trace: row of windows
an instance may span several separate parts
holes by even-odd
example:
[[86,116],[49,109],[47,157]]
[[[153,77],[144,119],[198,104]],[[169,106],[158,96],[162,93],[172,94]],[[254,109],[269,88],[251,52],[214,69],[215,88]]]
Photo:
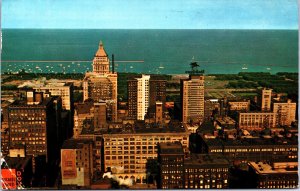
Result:
[[[229,170],[226,168],[215,168],[205,169],[201,169],[195,168],[197,169],[185,169],[185,172],[195,173],[200,172],[200,173],[203,172],[226,172]],[[192,174],[191,176],[193,176]]]
[[[253,148],[255,149],[224,149],[224,152],[261,152],[261,151],[265,152],[282,151],[296,151],[299,149],[295,148],[261,148],[263,149],[257,148]],[[222,152],[222,149],[212,149],[211,152]]]
[[22,118],[18,118],[17,120],[22,120],[24,121],[15,121],[16,119],[12,118],[11,121],[11,126],[18,125],[16,124],[20,125],[23,124],[21,125],[26,124],[31,124],[29,125],[38,124],[44,124],[47,123],[43,120],[44,121],[35,121],[37,120],[31,121],[27,121],[27,118],[25,119],[24,120]]
[[[107,142],[113,141],[111,142],[116,141],[118,141],[120,143],[130,141],[151,141],[156,140],[154,141],[162,140],[160,141],[165,140],[171,140],[171,138],[169,137],[160,137],[162,138],[155,137],[155,138],[153,137],[151,138],[105,138],[105,141],[109,141]],[[183,140],[187,140],[187,137],[183,137]]]

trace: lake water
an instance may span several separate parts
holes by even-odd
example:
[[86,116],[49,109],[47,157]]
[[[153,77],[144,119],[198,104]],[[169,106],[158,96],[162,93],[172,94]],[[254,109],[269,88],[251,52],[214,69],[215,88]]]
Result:
[[[101,39],[110,58],[113,53],[116,61],[122,61],[143,60],[143,63],[136,63],[132,62],[124,63],[117,63],[116,70],[120,72],[156,73],[169,74],[179,74],[191,69],[189,65],[193,57],[200,64],[200,68],[205,70],[205,73],[227,73],[250,72],[298,72],[298,30],[112,30],[46,29],[3,29],[2,34],[3,38],[1,72],[14,72],[24,69],[28,72],[50,72],[83,73],[91,70],[91,61],[98,48],[99,42]],[[22,61],[69,61],[67,62],[24,62]],[[87,62],[77,62],[79,61],[89,61]]]

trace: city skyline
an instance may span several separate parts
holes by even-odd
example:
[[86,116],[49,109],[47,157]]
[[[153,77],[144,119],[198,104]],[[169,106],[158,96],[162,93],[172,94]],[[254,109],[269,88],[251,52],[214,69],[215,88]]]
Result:
[[191,1],[176,0],[171,2],[165,1],[134,1],[136,0],[124,1],[117,0],[111,1],[97,1],[93,0],[83,1],[71,1],[67,0],[57,1],[52,1],[48,0],[44,1],[33,0],[28,3],[28,1],[12,1],[4,0],[2,4],[2,28],[60,28],[71,29],[75,28],[80,29],[298,29],[298,4],[296,0],[278,0],[274,1],[270,0],[262,1],[238,1],[234,0],[226,1],[222,0],[216,1],[205,0],[197,1]]

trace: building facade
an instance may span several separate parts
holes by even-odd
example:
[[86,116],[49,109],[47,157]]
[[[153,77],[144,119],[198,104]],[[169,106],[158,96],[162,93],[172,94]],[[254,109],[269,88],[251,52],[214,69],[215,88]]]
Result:
[[94,103],[95,102],[92,101],[88,102],[80,103],[75,106],[74,119],[74,123],[73,134],[74,138],[77,138],[80,134],[82,130],[83,124],[85,120],[89,120],[93,119],[94,115],[93,111],[92,110]]
[[109,133],[103,134],[104,146],[104,166],[105,170],[109,168],[111,169],[113,174],[118,177],[124,179],[131,178],[134,182],[139,183],[146,183],[147,179],[146,165],[149,160],[157,159],[157,144],[167,142],[181,142],[183,146],[184,152],[185,154],[189,152],[188,150],[189,140],[189,134],[186,129],[179,127],[174,129],[169,127],[167,128],[150,127],[148,128],[133,128],[128,124],[126,124],[127,127],[113,130]]
[[133,119],[142,120],[144,120],[149,106],[149,93],[150,89],[149,85],[150,77],[149,75],[142,75],[142,77],[133,79],[132,80],[128,80],[128,116]]
[[96,102],[102,101],[106,102],[107,107],[107,121],[117,121],[117,73],[111,72],[109,67],[110,63],[108,56],[105,51],[102,43],[100,41],[99,48],[95,55],[93,62],[93,72],[87,72],[83,81],[83,97],[84,101],[88,99],[92,99]]
[[250,109],[250,100],[246,101],[230,101],[228,102],[229,108],[229,110],[234,111],[249,111]]
[[58,155],[58,148],[61,140],[60,116],[61,104],[61,100],[59,97],[55,98],[51,97],[47,98],[43,98],[42,93],[27,92],[27,101],[17,101],[12,104],[8,107],[8,111],[9,141],[10,147],[17,145],[24,145],[26,149],[26,155],[42,155],[46,156],[46,160],[55,159]]
[[298,162],[278,162],[270,164],[263,162],[250,162],[248,163],[249,167],[249,171],[252,175],[253,178],[256,182],[256,188],[263,189],[283,189],[298,188]]
[[171,143],[167,142],[169,143],[159,143],[158,148],[158,162],[160,165],[159,174],[160,172],[160,183],[157,188],[170,189],[183,189],[184,187],[184,159],[185,157],[181,143],[177,142],[175,143]]
[[201,137],[200,141],[202,145],[202,153],[215,154],[221,154],[225,156],[231,163],[241,163],[245,164],[252,161],[269,161],[273,162],[282,161],[298,161],[298,145],[296,137],[287,138],[281,137],[275,137],[265,136],[264,138],[248,136],[248,138],[245,137],[238,140],[236,139],[229,139],[225,140],[217,138],[210,139]]
[[272,89],[268,89],[264,88],[260,90],[258,90],[258,102],[259,106],[261,109],[261,111],[265,111],[264,112],[272,110],[271,109],[271,105],[272,93]]
[[62,147],[61,152],[61,169],[62,181],[62,185],[67,185],[86,186],[90,186],[91,182],[91,178],[93,175],[93,141],[89,140],[80,140],[70,139],[65,141]]
[[160,143],[158,153],[158,162],[160,165],[160,178],[161,182],[158,186],[158,188],[163,189],[213,189],[228,188],[228,174],[229,164],[228,160],[223,157],[225,156],[219,155],[195,154],[190,154],[187,159],[184,157],[184,153],[181,145],[178,141],[177,143]]
[[186,123],[190,121],[201,123],[203,121],[204,117],[204,76],[202,75],[190,75],[189,79],[185,80],[181,80],[181,99],[182,119],[182,123]]
[[272,128],[276,127],[276,113],[270,112],[256,112],[242,113],[243,112],[239,113],[239,127],[240,129],[253,130],[261,130],[267,128]]
[[221,155],[214,155],[192,154],[190,158],[184,161],[185,178],[184,189],[221,189],[228,188],[229,162]]
[[210,119],[215,115],[221,114],[220,113],[220,104],[218,99],[207,99],[209,100],[205,100],[205,109],[204,113],[205,115],[205,119]]
[[274,103],[273,106],[273,111],[276,115],[277,120],[277,124],[282,126],[287,125],[285,126],[290,126],[292,122],[294,122],[296,119],[296,103],[292,103],[291,100],[288,100],[287,103]]
[[69,83],[62,82],[58,82],[60,83],[48,83],[41,87],[34,87],[33,89],[37,92],[43,92],[44,94],[49,93],[50,93],[51,96],[60,96],[62,100],[62,108],[66,110],[72,111],[74,106],[73,105],[73,83],[67,82]]
[[166,80],[150,79],[150,88],[149,103],[149,107],[155,107],[156,102],[159,101],[164,105],[166,101]]

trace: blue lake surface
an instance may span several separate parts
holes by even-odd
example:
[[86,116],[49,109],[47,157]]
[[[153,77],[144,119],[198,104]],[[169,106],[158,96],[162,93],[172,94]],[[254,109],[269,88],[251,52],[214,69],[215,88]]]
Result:
[[[24,68],[26,72],[48,72],[83,73],[87,71],[91,71],[91,62],[101,40],[110,58],[113,53],[116,61],[144,60],[143,64],[131,62],[125,63],[117,63],[116,70],[120,72],[127,72],[173,74],[180,74],[191,69],[189,65],[192,59],[199,62],[200,68],[205,70],[207,74],[226,73],[251,72],[298,72],[298,30],[125,30],[107,29],[103,30],[59,29],[2,29],[2,36],[3,41],[2,48],[2,53],[1,72],[16,72]],[[69,61],[67,62],[38,62],[40,61]],[[26,61],[38,61],[36,62],[24,62]],[[79,61],[91,61],[89,62],[77,62]]]

